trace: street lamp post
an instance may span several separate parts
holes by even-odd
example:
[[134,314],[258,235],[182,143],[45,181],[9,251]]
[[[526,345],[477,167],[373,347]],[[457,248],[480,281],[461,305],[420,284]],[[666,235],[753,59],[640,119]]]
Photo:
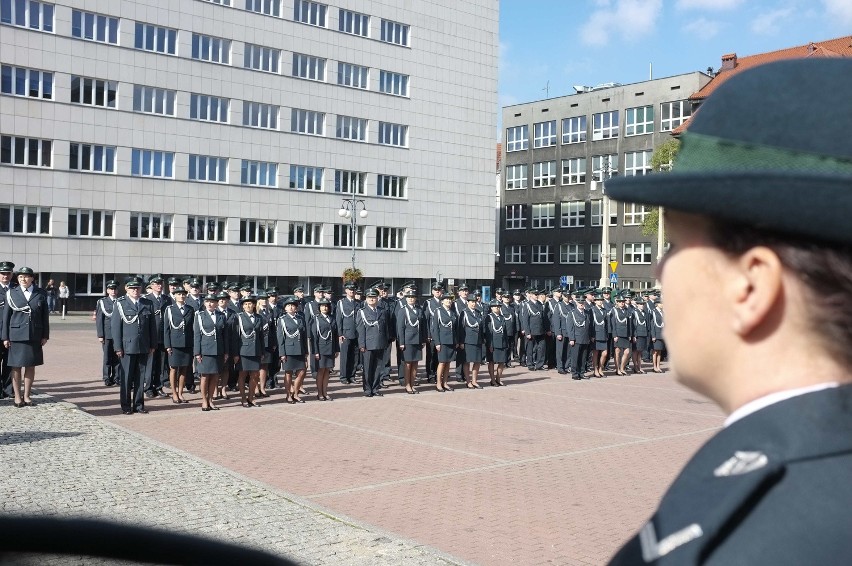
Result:
[[[364,199],[344,198],[342,201],[341,207],[338,211],[338,215],[343,218],[350,220],[350,239],[352,250],[351,263],[352,261],[352,269],[356,270],[356,256],[357,242],[356,238],[357,230],[357,221],[358,217],[362,218],[366,218],[368,213]],[[357,211],[360,204],[361,210]]]
[[605,182],[613,176],[618,174],[618,170],[613,172],[610,157],[601,158],[600,180],[594,179],[591,190],[595,190],[595,184],[600,183],[602,200],[601,202],[602,224],[601,253],[600,251],[601,267],[601,274],[600,287],[608,286],[609,280],[607,269],[610,258],[609,248],[610,208],[610,200],[605,191]]

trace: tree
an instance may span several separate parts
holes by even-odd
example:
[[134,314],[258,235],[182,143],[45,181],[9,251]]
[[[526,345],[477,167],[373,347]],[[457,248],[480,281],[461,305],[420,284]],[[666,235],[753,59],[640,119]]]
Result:
[[[656,148],[653,153],[651,159],[651,166],[653,174],[667,173],[672,170],[674,160],[680,148],[680,142],[677,138],[672,138]],[[656,234],[659,229],[659,207],[650,207],[642,225],[642,231],[643,235],[648,236]]]

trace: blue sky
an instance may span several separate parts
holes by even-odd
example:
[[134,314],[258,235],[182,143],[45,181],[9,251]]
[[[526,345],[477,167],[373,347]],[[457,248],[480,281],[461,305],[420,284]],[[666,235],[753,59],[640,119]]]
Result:
[[500,0],[500,73],[499,96],[500,107],[548,97],[545,88],[549,80],[549,98],[573,93],[573,85],[595,85],[608,82],[630,83],[648,80],[650,63],[656,78],[720,67],[722,54],[734,52],[743,56],[852,34],[852,0]]

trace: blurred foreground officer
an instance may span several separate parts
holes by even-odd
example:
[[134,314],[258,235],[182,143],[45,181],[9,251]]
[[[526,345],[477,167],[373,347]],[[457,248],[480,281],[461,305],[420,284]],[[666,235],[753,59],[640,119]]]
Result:
[[132,278],[125,285],[126,295],[119,298],[115,304],[115,312],[118,316],[113,319],[111,324],[113,344],[121,364],[120,383],[120,401],[123,413],[127,415],[133,413],[147,413],[144,404],[143,384],[149,359],[158,343],[158,339],[153,302],[141,296],[142,282],[139,278]]
[[107,295],[96,302],[96,332],[103,349],[103,362],[102,377],[105,386],[112,386],[118,384],[117,370],[120,366],[113,346],[111,322],[115,304],[118,284],[112,280],[106,282]]
[[655,514],[613,559],[612,564],[805,565],[852,565],[852,354],[851,350],[852,240],[849,217],[852,208],[852,113],[848,102],[852,86],[852,59],[796,59],[747,70],[721,85],[694,116],[670,174],[613,179],[606,186],[612,199],[664,207],[666,234],[672,246],[658,269],[667,303],[665,337],[676,375],[682,383],[713,400],[729,415],[723,429],[694,455],[661,501]]

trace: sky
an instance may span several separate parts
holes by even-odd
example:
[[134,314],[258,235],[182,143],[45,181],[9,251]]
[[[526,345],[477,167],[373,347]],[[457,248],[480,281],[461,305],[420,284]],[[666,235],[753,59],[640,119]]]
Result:
[[750,55],[823,40],[852,35],[852,0],[500,0],[500,66],[499,107],[574,93],[573,85],[591,86],[611,82],[626,84],[648,80],[652,64],[654,79],[720,67],[722,54]]

